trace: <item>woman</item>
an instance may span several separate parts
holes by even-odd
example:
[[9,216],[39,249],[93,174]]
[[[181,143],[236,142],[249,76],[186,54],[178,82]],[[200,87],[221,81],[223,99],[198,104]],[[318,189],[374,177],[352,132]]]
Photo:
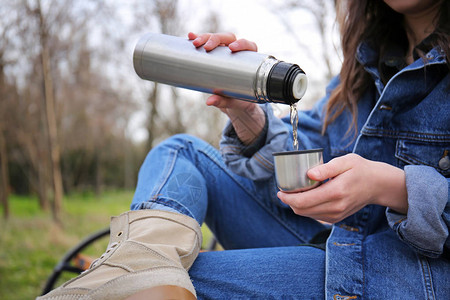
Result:
[[[326,96],[310,111],[299,113],[299,139],[302,148],[324,148],[325,164],[309,170],[308,177],[326,182],[311,191],[296,193],[278,192],[274,182],[272,152],[292,149],[289,121],[274,118],[269,105],[258,105],[213,95],[206,104],[216,106],[229,116],[231,123],[225,128],[220,153],[209,145],[193,137],[178,135],[164,142],[150,152],[141,169],[131,211],[112,220],[110,248],[87,272],[52,292],[54,299],[70,294],[75,298],[88,294],[95,298],[121,299],[131,295],[135,297],[185,298],[238,299],[296,299],[445,299],[450,293],[449,229],[450,221],[449,188],[450,162],[450,75],[449,0],[397,1],[350,0],[339,3],[338,17],[341,28],[344,60],[340,75],[330,83]],[[236,40],[233,34],[188,34],[195,46],[211,50],[223,43],[233,51],[257,50],[255,44],[246,40]],[[237,250],[202,253],[197,257],[201,241],[199,225],[205,221],[225,248]]]

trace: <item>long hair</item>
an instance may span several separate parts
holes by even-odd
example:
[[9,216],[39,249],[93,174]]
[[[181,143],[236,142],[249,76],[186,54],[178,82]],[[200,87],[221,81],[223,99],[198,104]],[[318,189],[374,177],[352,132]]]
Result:
[[[357,111],[357,102],[369,86],[373,85],[372,79],[355,57],[358,45],[365,40],[371,41],[382,53],[394,39],[403,43],[408,43],[406,32],[403,27],[403,16],[393,10],[381,0],[338,0],[336,5],[337,13],[337,21],[340,27],[343,56],[343,62],[339,76],[341,82],[332,93],[325,109],[325,116],[323,128],[323,134],[328,125],[334,121],[344,110],[348,109],[352,116],[352,123],[348,129],[347,135],[353,130],[356,137]],[[450,69],[450,25],[449,21],[450,9],[450,0],[441,0],[441,6],[439,10],[435,32],[436,38],[433,46],[440,46],[446,55],[448,68]]]

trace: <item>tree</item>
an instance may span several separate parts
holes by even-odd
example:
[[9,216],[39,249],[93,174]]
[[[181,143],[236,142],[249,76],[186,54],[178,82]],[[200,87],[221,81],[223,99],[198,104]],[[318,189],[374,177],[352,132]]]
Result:
[[[56,222],[60,219],[63,192],[90,189],[100,193],[104,186],[132,187],[136,176],[141,148],[131,140],[129,121],[133,113],[143,109],[136,105],[137,100],[145,100],[148,110],[150,146],[167,136],[180,132],[198,133],[212,142],[218,141],[220,129],[216,118],[223,117],[214,109],[206,114],[203,97],[200,93],[186,96],[182,91],[176,88],[139,81],[139,87],[146,86],[145,97],[138,92],[131,75],[132,63],[124,49],[130,44],[130,37],[150,28],[156,31],[177,35],[182,32],[183,17],[193,15],[180,10],[183,3],[175,0],[148,2],[106,2],[102,0],[75,1],[45,0],[20,0],[3,3],[0,7],[0,37],[4,28],[10,28],[7,38],[0,40],[0,74],[6,83],[1,83],[0,122],[0,147],[1,170],[10,166],[9,175],[0,177],[1,187],[9,185],[13,192],[37,194],[42,209],[51,208]],[[130,18],[121,16],[122,8],[136,16],[133,20],[140,20],[139,30],[130,26]],[[218,18],[210,23],[218,24]]]
[[[171,122],[165,122],[160,109],[160,93],[161,91],[159,83],[153,82],[151,91],[148,94],[147,100],[149,105],[149,110],[147,124],[148,139],[147,140],[147,148],[151,149],[155,141],[155,136],[161,135],[161,131],[165,131],[169,128],[170,134],[184,131],[179,116],[180,112],[177,103],[178,94],[176,89],[171,88],[171,97],[166,98],[164,101],[171,101],[173,105],[165,105],[166,108],[170,107],[177,116],[170,118]],[[180,30],[180,15],[178,15],[178,0],[157,0],[152,2],[144,3],[136,10],[137,17],[136,20],[138,21],[134,28],[145,28],[147,24],[157,23],[153,25],[158,27],[160,32],[165,34],[176,35]],[[140,13],[145,12],[144,15]],[[151,12],[150,14],[146,12]]]
[[[80,103],[102,103],[97,106],[104,107],[105,100],[99,97],[103,91],[107,98],[114,94],[109,87],[97,83],[103,80],[90,77],[90,57],[92,53],[86,46],[86,33],[90,30],[87,26],[102,1],[91,1],[94,6],[86,4],[74,4],[70,1],[22,1],[9,5],[15,9],[18,15],[29,16],[16,21],[16,32],[20,32],[15,39],[20,41],[15,50],[23,50],[21,59],[28,62],[29,69],[17,67],[24,82],[15,100],[17,105],[8,107],[13,118],[9,128],[11,133],[9,142],[15,142],[19,147],[13,153],[13,157],[28,178],[34,190],[36,190],[43,208],[47,207],[47,191],[49,186],[53,198],[52,209],[55,221],[59,221],[63,192],[63,182],[61,172],[61,153],[64,148],[64,136],[72,115],[77,115],[79,110],[85,111],[89,109],[90,105],[76,105]],[[90,133],[88,126],[80,126],[84,132]],[[74,80],[73,73],[79,77],[86,77],[82,80]],[[81,97],[76,98],[80,93],[88,100],[80,101]],[[104,120],[93,113],[91,118]],[[91,141],[100,142],[101,138],[92,138]],[[100,89],[97,93],[93,92],[94,87]],[[74,111],[74,107],[80,109]]]
[[[225,120],[219,110],[212,108],[205,108],[204,97],[201,93],[186,93],[185,90],[148,81],[145,86],[150,87],[146,97],[148,105],[148,115],[146,127],[148,132],[147,149],[151,149],[156,143],[176,133],[194,133],[214,144],[218,144],[223,123],[217,120]],[[145,3],[139,2],[135,6],[135,23],[133,29],[136,32],[148,31],[151,27],[153,32],[158,31],[165,34],[180,36],[188,34],[184,31],[184,25],[190,23],[188,17],[194,15],[177,0],[159,0]],[[201,31],[220,31],[220,18],[214,11],[209,11],[207,20],[202,23]],[[189,28],[190,31],[196,28]]]
[[[0,20],[2,24],[0,28],[2,35],[0,40],[1,88],[2,102],[0,111],[4,137],[7,159],[2,159],[8,167],[8,159],[14,170],[10,176],[18,178],[28,178],[31,188],[36,191],[42,209],[48,208],[47,190],[46,157],[47,147],[44,143],[46,139],[41,130],[40,104],[33,95],[36,90],[34,84],[22,84],[28,81],[27,76],[23,70],[35,71],[32,78],[41,78],[35,75],[40,73],[39,63],[34,57],[34,52],[36,48],[34,42],[27,43],[30,33],[31,23],[28,18],[22,17],[29,15],[28,5],[24,2],[6,2],[0,8]],[[17,184],[13,179],[10,183],[15,191],[23,192],[29,186],[24,182]],[[18,92],[21,85],[23,93]],[[19,170],[20,174],[14,174]]]
[[[228,118],[219,109],[212,107],[204,107],[205,100],[201,101],[198,99],[192,99],[193,114],[192,112],[186,120],[186,124],[193,124],[192,128],[188,128],[188,132],[194,133],[199,136],[207,142],[219,148],[219,143],[222,133],[223,128]],[[214,11],[210,11],[203,23],[206,27],[201,30],[208,32],[218,32],[222,31],[222,28],[220,16]],[[204,99],[209,96],[203,95]]]
[[1,189],[0,193],[1,201],[3,208],[4,219],[9,219],[9,198],[8,200],[9,192],[9,182],[8,161],[6,145],[4,135],[4,131],[2,125],[0,121],[0,162],[1,170],[0,175]]
[[[335,73],[332,62],[331,50],[335,48],[333,44],[333,40],[328,37],[335,19],[335,0],[299,1],[291,0],[274,10],[287,31],[293,36],[300,47],[310,51],[309,47],[303,42],[302,37],[303,33],[301,29],[295,28],[293,26],[286,17],[286,12],[289,11],[301,10],[311,15],[314,21],[312,25],[314,26],[317,31],[317,35],[321,42],[320,56],[325,68],[326,81],[331,80]],[[317,55],[311,55],[312,59]]]
[[44,92],[45,116],[48,134],[48,141],[49,145],[53,192],[53,203],[52,210],[54,219],[57,223],[61,222],[60,216],[62,204],[63,190],[60,162],[60,148],[58,138],[58,131],[55,108],[55,100],[53,84],[53,80],[51,72],[49,40],[49,29],[47,24],[46,17],[43,13],[42,8],[41,1],[37,0],[37,6],[34,11],[34,13],[38,19],[39,29],[39,40],[41,48],[40,58],[41,58],[44,86]]
[[[290,0],[279,5],[273,4],[273,11],[276,15],[287,31],[293,38],[301,49],[305,49],[305,53],[309,58],[317,63],[319,67],[316,71],[322,70],[324,76],[318,81],[310,80],[313,78],[309,76],[309,85],[312,91],[318,95],[313,95],[312,99],[318,99],[322,93],[317,91],[322,91],[324,87],[337,73],[336,66],[341,65],[332,62],[336,60],[335,54],[339,49],[339,45],[334,43],[337,41],[333,38],[333,29],[335,25],[336,10],[335,9],[335,0],[320,0],[314,1],[298,0]],[[320,40],[320,47],[313,52],[312,48],[304,42],[303,36],[305,33],[305,28],[296,28],[291,21],[290,14],[298,16],[301,11],[305,17],[309,15],[312,18],[311,25],[316,38]],[[307,108],[312,104],[302,102]],[[311,31],[309,27],[307,31]]]
[[8,219],[10,214],[9,207],[9,190],[10,186],[9,181],[9,161],[5,135],[6,136],[8,116],[8,105],[10,102],[11,96],[14,92],[14,87],[7,83],[5,72],[5,67],[13,62],[13,60],[7,58],[6,49],[12,46],[12,42],[10,33],[16,21],[16,18],[7,17],[7,9],[3,8],[0,8],[0,17],[4,26],[0,26],[0,93],[1,97],[0,104],[0,202],[3,208],[3,214],[5,219]]

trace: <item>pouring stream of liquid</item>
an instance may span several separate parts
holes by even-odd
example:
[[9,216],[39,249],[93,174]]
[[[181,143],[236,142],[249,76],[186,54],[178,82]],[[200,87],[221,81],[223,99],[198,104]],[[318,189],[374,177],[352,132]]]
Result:
[[296,104],[291,104],[290,107],[290,120],[293,130],[293,149],[297,151],[299,146],[298,145],[297,129],[298,125],[298,114]]

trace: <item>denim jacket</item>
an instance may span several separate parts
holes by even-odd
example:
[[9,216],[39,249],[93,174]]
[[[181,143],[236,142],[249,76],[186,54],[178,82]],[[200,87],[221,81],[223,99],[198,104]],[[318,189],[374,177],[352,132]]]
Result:
[[[326,299],[364,299],[366,294],[374,295],[377,291],[390,289],[391,299],[436,299],[436,289],[446,289],[444,294],[450,295],[450,261],[448,257],[450,250],[449,228],[450,224],[449,184],[450,168],[450,79],[444,53],[436,48],[399,71],[384,85],[380,77],[377,65],[377,53],[367,44],[362,43],[358,49],[357,58],[374,80],[374,86],[368,89],[358,103],[357,137],[346,134],[352,119],[349,111],[344,111],[327,129],[323,136],[321,132],[325,106],[332,90],[337,86],[339,78],[333,79],[327,88],[326,96],[316,104],[312,110],[299,112],[299,125],[298,132],[300,149],[324,148],[324,161],[349,153],[355,153],[367,159],[389,163],[405,170],[409,209],[406,215],[400,214],[385,207],[370,205],[334,225],[326,246]],[[273,175],[273,152],[292,149],[292,129],[289,118],[280,119],[274,116],[269,105],[262,105],[267,117],[267,130],[263,135],[263,146],[256,147],[249,156],[248,146],[244,146],[232,132],[232,125],[225,128],[221,144],[222,153],[227,164],[234,172],[257,181],[270,179]]]

